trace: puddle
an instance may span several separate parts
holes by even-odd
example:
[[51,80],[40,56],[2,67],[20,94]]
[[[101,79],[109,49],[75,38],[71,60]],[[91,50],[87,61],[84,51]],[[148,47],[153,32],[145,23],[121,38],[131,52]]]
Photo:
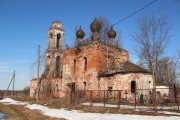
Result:
[[4,120],[3,119],[5,116],[5,114],[1,113],[0,114],[0,120]]

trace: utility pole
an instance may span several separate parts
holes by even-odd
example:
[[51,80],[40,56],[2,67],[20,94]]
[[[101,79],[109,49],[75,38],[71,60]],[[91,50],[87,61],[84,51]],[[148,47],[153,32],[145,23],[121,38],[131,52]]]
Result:
[[12,80],[14,84],[15,74],[15,72],[14,72],[11,80],[5,93],[4,98],[7,97],[7,93],[12,82]]
[[14,73],[13,82],[13,98],[14,96],[14,89],[15,77],[15,71],[14,69]]
[[39,89],[40,85],[39,87],[40,80],[39,79],[39,75],[40,61],[40,45],[38,45],[38,50],[37,63],[37,82],[36,95],[36,103],[38,101],[39,95]]

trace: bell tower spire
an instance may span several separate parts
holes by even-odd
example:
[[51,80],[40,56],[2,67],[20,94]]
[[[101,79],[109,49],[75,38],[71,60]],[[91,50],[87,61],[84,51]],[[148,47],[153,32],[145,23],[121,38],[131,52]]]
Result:
[[54,49],[63,50],[64,35],[64,30],[62,28],[62,23],[58,21],[54,21],[53,23],[52,21],[52,26],[49,28],[48,33],[48,49],[50,50]]
[[54,21],[53,23],[52,21],[52,25],[48,30],[48,36],[47,45],[45,63],[45,76],[48,77],[55,77],[62,78],[63,60],[62,62],[63,58],[64,41],[64,30],[62,28],[62,23],[58,21]]

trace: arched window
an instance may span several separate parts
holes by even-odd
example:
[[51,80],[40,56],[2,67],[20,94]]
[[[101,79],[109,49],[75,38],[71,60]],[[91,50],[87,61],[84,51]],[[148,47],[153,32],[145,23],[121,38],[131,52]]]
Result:
[[136,81],[131,81],[131,93],[135,93],[136,91]]
[[57,77],[59,77],[59,73],[60,71],[59,67],[60,61],[60,57],[58,55],[56,58],[56,73]]
[[83,82],[84,86],[84,96],[86,93],[86,81]]
[[56,48],[59,48],[60,36],[61,38],[60,34],[57,34],[57,39]]
[[84,57],[84,71],[87,71],[87,59],[88,58]]
[[76,70],[76,60],[74,60],[73,67],[73,71],[75,74]]

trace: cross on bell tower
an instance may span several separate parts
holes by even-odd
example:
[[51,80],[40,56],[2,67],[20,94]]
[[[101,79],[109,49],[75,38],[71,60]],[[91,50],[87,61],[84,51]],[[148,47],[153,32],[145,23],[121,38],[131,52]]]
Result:
[[45,64],[45,73],[46,77],[55,77],[62,78],[63,61],[63,52],[64,46],[63,48],[64,44],[64,30],[62,28],[62,23],[58,21],[54,21],[53,23],[52,21],[52,26],[49,28],[48,33],[48,37],[46,53]]

